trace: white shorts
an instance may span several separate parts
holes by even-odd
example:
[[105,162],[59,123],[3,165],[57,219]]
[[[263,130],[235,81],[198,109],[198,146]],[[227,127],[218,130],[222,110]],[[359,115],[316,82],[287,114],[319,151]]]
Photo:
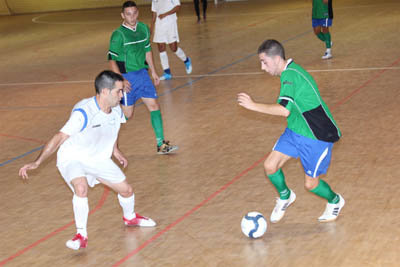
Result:
[[168,44],[176,42],[179,42],[179,36],[178,32],[177,21],[176,20],[163,22],[163,20],[158,21],[157,19],[155,26],[155,30],[153,40],[153,42],[158,43],[164,43]]
[[95,185],[100,183],[96,178],[100,178],[110,182],[111,183],[122,183],[126,178],[122,170],[110,159],[93,162],[83,162],[75,160],[66,162],[58,165],[57,166],[62,176],[73,192],[74,190],[71,181],[76,178],[81,177],[86,177],[89,186],[94,187]]

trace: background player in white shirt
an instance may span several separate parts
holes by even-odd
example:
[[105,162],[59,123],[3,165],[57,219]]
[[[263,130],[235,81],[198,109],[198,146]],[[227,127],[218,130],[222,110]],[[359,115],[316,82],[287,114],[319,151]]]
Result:
[[151,33],[154,33],[153,42],[157,43],[162,67],[164,72],[160,80],[170,80],[172,76],[169,65],[167,52],[166,51],[166,44],[168,44],[171,50],[176,54],[178,58],[184,62],[187,74],[192,73],[192,66],[191,59],[185,55],[184,51],[178,46],[179,38],[177,23],[177,13],[180,8],[180,0],[152,0],[152,5],[151,9],[153,13],[151,28]]
[[89,211],[88,198],[88,187],[100,183],[106,185],[118,193],[118,199],[123,211],[123,220],[126,226],[145,226],[149,227],[157,225],[152,219],[141,216],[134,212],[134,194],[132,188],[127,182],[124,174],[111,158],[113,156],[125,168],[128,164],[127,160],[119,149],[117,140],[121,123],[127,122],[119,105],[124,87],[122,76],[111,71],[103,71],[95,79],[96,96],[82,100],[76,104],[68,121],[61,130],[48,141],[38,157],[34,162],[24,165],[19,171],[19,175],[24,179],[28,179],[27,171],[35,169],[46,159],[59,148],[57,155],[57,166],[62,176],[73,192],[73,208],[77,232],[73,239],[67,241],[66,246],[75,250],[86,247],[88,242],[87,233],[87,223]]

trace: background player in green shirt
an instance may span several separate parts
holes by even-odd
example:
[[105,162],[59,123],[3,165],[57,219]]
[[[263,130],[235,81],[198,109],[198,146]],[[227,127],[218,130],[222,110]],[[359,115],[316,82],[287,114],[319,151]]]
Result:
[[326,173],[329,167],[333,143],[340,139],[341,134],[328,108],[321,98],[315,81],[305,70],[290,59],[286,60],[283,46],[277,40],[265,40],[259,48],[258,53],[262,69],[274,76],[280,76],[281,84],[280,95],[276,104],[264,104],[254,102],[249,95],[242,93],[238,94],[238,104],[248,109],[272,115],[283,116],[287,118],[287,128],[275,145],[272,152],[268,156],[264,164],[266,174],[281,196],[276,200],[276,205],[271,215],[271,222],[276,223],[283,217],[287,207],[295,201],[296,197],[295,193],[286,186],[284,174],[281,169],[290,158],[300,158],[305,174],[305,188],[328,201],[325,212],[317,219],[321,222],[332,221],[336,219],[345,203],[342,196],[333,192],[330,186],[319,177]]
[[332,4],[332,0],[313,0],[312,9],[312,25],[315,34],[321,41],[325,43],[326,49],[325,53],[322,57],[322,59],[328,59],[332,58],[331,47],[332,46],[331,35],[329,31],[329,27],[332,26],[333,14]]
[[108,54],[108,58],[113,71],[120,74],[124,77],[125,92],[121,104],[125,116],[129,118],[133,115],[135,104],[140,98],[150,112],[151,122],[156,136],[157,144],[157,154],[168,154],[178,149],[178,147],[170,145],[169,142],[164,140],[163,123],[159,105],[157,101],[158,96],[155,88],[149,76],[147,68],[149,68],[152,78],[157,86],[160,80],[154,67],[150,41],[150,32],[148,26],[138,20],[139,11],[134,1],[127,1],[123,4],[121,15],[123,19],[122,25],[112,33],[110,41],[110,46]]

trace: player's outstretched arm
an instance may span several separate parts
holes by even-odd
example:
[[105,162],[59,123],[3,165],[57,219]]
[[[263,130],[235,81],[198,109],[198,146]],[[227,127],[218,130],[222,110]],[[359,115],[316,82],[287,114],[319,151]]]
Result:
[[119,149],[118,146],[118,140],[117,140],[114,145],[113,154],[114,156],[123,167],[124,168],[126,168],[128,165],[128,161]]
[[19,171],[19,175],[20,177],[21,175],[22,179],[27,179],[29,178],[27,172],[29,170],[35,169],[45,160],[56,151],[63,142],[69,138],[69,135],[68,135],[64,133],[60,132],[55,135],[48,141],[36,160],[23,166]]
[[247,109],[267,114],[287,117],[290,115],[290,111],[284,107],[278,104],[266,104],[258,103],[254,102],[250,96],[248,94],[244,93],[239,93],[237,97],[238,104],[243,107]]

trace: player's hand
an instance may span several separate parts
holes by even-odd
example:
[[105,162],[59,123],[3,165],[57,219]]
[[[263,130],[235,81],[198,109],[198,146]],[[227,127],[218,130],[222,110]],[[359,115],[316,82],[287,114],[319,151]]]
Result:
[[161,14],[158,16],[160,20],[161,20],[167,16],[165,13],[163,14]]
[[160,81],[160,79],[158,75],[156,74],[158,73],[152,72],[152,77],[154,81],[154,83],[156,86],[159,85]]
[[249,95],[245,93],[239,93],[237,96],[237,100],[239,105],[251,110],[255,109],[254,108],[254,105],[255,103]]
[[124,78],[123,84],[124,82],[124,88],[125,92],[129,93],[131,90],[131,85],[129,81],[125,79]]
[[22,167],[19,171],[19,176],[21,176],[23,180],[25,180],[29,178],[27,172],[28,170],[32,170],[37,168],[39,165],[38,163],[34,162],[27,164]]

